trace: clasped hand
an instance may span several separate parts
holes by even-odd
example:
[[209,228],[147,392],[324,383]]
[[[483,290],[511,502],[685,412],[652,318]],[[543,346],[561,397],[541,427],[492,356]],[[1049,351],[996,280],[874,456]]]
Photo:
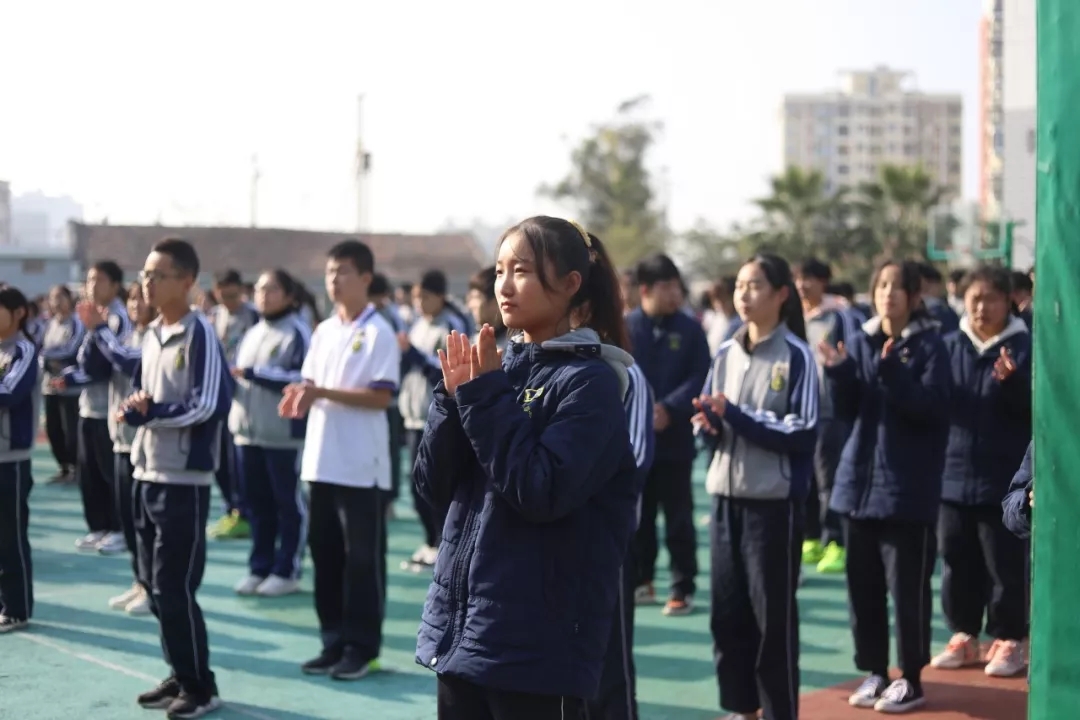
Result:
[[695,429],[700,429],[710,434],[715,435],[719,433],[719,428],[715,427],[709,417],[710,413],[722,419],[726,411],[727,400],[724,394],[718,393],[711,396],[702,394],[699,398],[693,399],[693,404],[697,412],[690,420]]
[[454,393],[459,386],[484,374],[502,369],[502,351],[497,348],[494,328],[486,324],[480,330],[476,344],[472,345],[465,334],[453,331],[445,338],[446,349],[437,350],[443,374],[443,381],[448,393]]
[[117,411],[115,418],[118,422],[125,423],[125,414],[128,412],[134,412],[145,417],[148,413],[149,405],[152,399],[150,394],[145,391],[138,391],[122,401]]

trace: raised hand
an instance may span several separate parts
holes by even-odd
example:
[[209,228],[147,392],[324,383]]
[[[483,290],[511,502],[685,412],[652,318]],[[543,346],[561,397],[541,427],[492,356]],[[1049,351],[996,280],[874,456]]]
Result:
[[706,409],[708,407],[711,411],[711,406],[709,402],[709,396],[703,395],[699,398],[694,398],[692,401],[693,405],[697,411],[691,418],[691,423],[695,430],[703,430],[708,433],[714,435],[718,434],[719,430],[713,426],[709,419]]
[[471,348],[468,336],[453,330],[445,339],[445,348],[437,351],[443,374],[443,382],[448,393],[454,393],[459,385],[471,379]]
[[823,340],[817,347],[825,363],[826,367],[834,367],[844,362],[848,357],[846,347],[844,343],[840,341],[835,348]]
[[471,348],[470,369],[470,379],[475,379],[480,376],[501,369],[501,353],[497,347],[494,328],[486,323],[480,331],[476,345]]
[[84,301],[77,304],[76,310],[80,320],[88,330],[93,329],[104,322],[104,315],[99,308],[89,301]]
[[997,381],[1001,382],[1007,379],[1015,373],[1017,369],[1017,365],[1007,347],[1002,346],[999,357],[996,359],[992,375]]

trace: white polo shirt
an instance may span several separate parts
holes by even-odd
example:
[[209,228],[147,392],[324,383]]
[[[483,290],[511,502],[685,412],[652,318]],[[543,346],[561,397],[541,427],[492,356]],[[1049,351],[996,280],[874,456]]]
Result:
[[[301,468],[301,479],[310,482],[323,482],[351,487],[391,489],[388,419],[385,410],[350,407],[319,398],[309,411]],[[369,305],[354,322],[343,321],[335,314],[318,325],[314,332],[301,372],[304,379],[327,389],[397,388],[400,380],[400,351],[395,333],[373,305]]]

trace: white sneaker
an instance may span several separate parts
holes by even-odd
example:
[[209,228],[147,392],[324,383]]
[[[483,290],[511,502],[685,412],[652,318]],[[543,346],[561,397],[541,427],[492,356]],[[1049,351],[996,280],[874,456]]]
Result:
[[984,658],[981,652],[979,639],[965,633],[956,633],[952,637],[943,652],[931,659],[931,666],[938,669],[959,669],[970,666],[983,664]]
[[902,714],[926,705],[926,698],[921,692],[917,691],[908,680],[902,678],[896,680],[882,693],[881,697],[873,707],[878,712],[888,714]]
[[265,597],[279,597],[298,592],[300,588],[299,581],[284,578],[274,575],[270,575],[256,589],[255,594]]
[[252,575],[248,575],[237,584],[234,587],[235,592],[240,595],[254,595],[266,578],[264,578]]
[[122,533],[114,532],[105,535],[98,544],[96,548],[98,552],[103,555],[111,555],[124,553],[128,552],[126,541]]
[[419,562],[425,565],[434,566],[438,555],[438,550],[437,548],[425,545],[420,550],[420,557]]
[[136,597],[142,593],[141,585],[135,584],[131,588],[120,594],[109,599],[108,604],[111,609],[118,610],[124,610]]
[[867,708],[874,708],[876,704],[889,684],[887,678],[877,675],[870,675],[863,682],[849,697],[848,702],[852,707]]
[[137,595],[123,608],[128,615],[137,616],[144,616],[151,613],[148,595],[140,585]]
[[75,541],[75,547],[80,550],[87,551],[96,551],[98,546],[106,535],[106,532],[91,532]]
[[1024,643],[1019,641],[995,640],[987,656],[987,664],[984,671],[987,676],[994,677],[1011,677],[1021,674],[1027,667],[1027,661]]

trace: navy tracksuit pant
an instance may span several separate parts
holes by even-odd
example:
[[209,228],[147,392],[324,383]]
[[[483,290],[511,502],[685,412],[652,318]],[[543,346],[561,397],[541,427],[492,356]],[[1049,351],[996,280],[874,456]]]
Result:
[[903,676],[913,683],[920,682],[922,670],[930,661],[932,606],[931,580],[936,560],[936,539],[931,525],[891,520],[845,518],[844,523],[847,554],[847,582],[856,667],[863,672],[887,675],[890,654],[889,637],[888,596],[892,597],[896,617],[897,655]]
[[277,449],[251,445],[236,445],[238,465],[242,473],[253,547],[249,558],[250,574],[266,579],[270,574],[287,579],[299,579],[308,527],[308,511],[307,502],[298,475],[298,451],[294,449]]
[[965,633],[978,638],[983,629],[984,612],[986,633],[993,638],[1004,640],[1022,640],[1028,638],[1028,603],[1029,581],[1027,572],[1028,544],[1004,528],[1000,506],[963,506],[943,501],[939,514],[938,537],[942,558],[941,598],[945,616],[951,631]]
[[218,468],[215,472],[215,479],[225,504],[225,513],[230,514],[235,511],[244,519],[248,519],[248,512],[241,472],[238,466],[237,449],[232,435],[227,428],[227,424],[223,423],[220,442],[220,459]]
[[211,494],[211,487],[135,481],[134,522],[138,555],[138,580],[148,592],[151,611],[158,620],[164,657],[183,689],[192,693],[217,693],[214,676],[209,667],[209,653],[205,621],[195,596],[203,578],[206,561],[206,526]]
[[799,620],[796,596],[803,538],[804,509],[801,503],[784,500],[748,500],[714,496],[710,528],[711,550],[711,627],[721,706],[728,711],[749,714],[762,710],[764,720],[798,720],[799,680]]
[[829,508],[835,475],[845,443],[851,431],[850,424],[842,420],[829,419],[818,421],[818,435],[814,456],[814,471],[811,488],[805,507],[806,522],[805,529],[806,540],[818,540],[826,546],[833,542],[842,547],[844,543],[842,526],[840,516]]
[[113,499],[115,467],[112,439],[107,419],[80,417],[78,427],[78,458],[76,473],[81,495],[86,523],[90,532],[117,532],[122,529],[119,519],[116,515],[116,504]]
[[314,598],[324,650],[339,650],[350,646],[371,659],[377,658],[381,650],[386,597],[386,556],[385,491],[375,488],[348,487],[324,482],[310,482],[309,486],[311,514],[309,544],[314,570]]
[[661,507],[664,515],[665,543],[669,554],[671,567],[671,595],[681,598],[695,594],[697,570],[697,531],[693,514],[692,479],[693,459],[687,460],[656,460],[650,470],[643,489],[641,520],[636,535],[637,585],[653,583],[659,546],[656,522]]
[[134,577],[138,578],[137,542],[134,521],[135,486],[130,453],[115,452],[114,457],[114,485],[113,489],[117,516],[120,523],[127,547],[130,553]]
[[30,460],[0,463],[0,613],[15,619],[28,620],[32,616],[33,604],[33,584],[31,550],[28,536],[29,516],[28,500],[33,484]]
[[621,584],[602,672],[598,697],[588,703],[588,719],[593,720],[638,720],[636,696],[636,675],[633,652],[636,570],[634,563],[634,543],[632,539],[620,576]]

